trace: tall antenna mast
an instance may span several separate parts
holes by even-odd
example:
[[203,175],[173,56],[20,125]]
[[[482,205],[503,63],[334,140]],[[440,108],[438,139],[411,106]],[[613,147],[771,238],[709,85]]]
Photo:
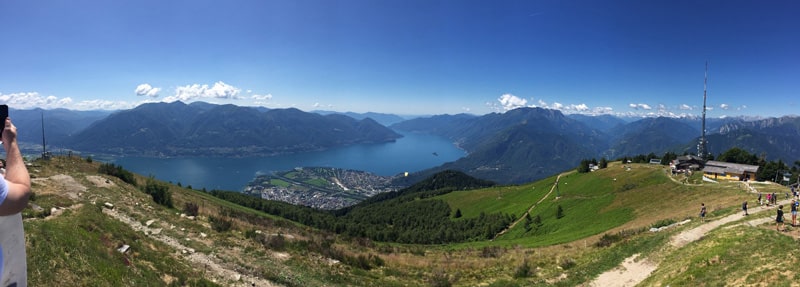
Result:
[[702,132],[700,141],[698,145],[698,156],[705,158],[708,152],[707,150],[706,131],[706,112],[707,108],[706,104],[707,94],[707,84],[708,60],[705,64],[704,87],[703,101],[702,120]]

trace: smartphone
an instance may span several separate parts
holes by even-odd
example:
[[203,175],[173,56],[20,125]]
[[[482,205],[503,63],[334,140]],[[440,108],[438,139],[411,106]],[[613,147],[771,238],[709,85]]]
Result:
[[2,120],[2,124],[0,124],[0,139],[1,141],[1,136],[5,126],[5,120],[8,116],[8,105],[2,104],[4,105],[0,105],[0,120]]

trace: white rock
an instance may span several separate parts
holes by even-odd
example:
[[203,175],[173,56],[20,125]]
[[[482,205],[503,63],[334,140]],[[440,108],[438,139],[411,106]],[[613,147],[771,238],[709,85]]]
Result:
[[106,202],[105,201],[104,206],[110,209],[113,209],[114,207],[114,205],[112,203]]

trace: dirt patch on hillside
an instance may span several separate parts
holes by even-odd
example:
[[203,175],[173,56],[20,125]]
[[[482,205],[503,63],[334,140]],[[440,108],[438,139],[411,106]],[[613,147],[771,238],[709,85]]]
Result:
[[107,188],[115,186],[114,182],[108,179],[101,176],[91,175],[85,178],[97,187],[103,188]]
[[604,287],[609,286],[617,286],[621,287],[634,286],[646,279],[657,267],[659,265],[645,258],[640,260],[639,259],[640,254],[634,254],[634,255],[624,260],[620,266],[612,270],[606,272],[602,274],[589,285],[590,286]]
[[86,192],[87,187],[78,182],[71,176],[63,174],[60,174],[45,178],[32,178],[32,184],[39,185],[40,188],[36,188],[37,192],[44,194],[53,194],[64,195],[73,200],[78,200],[82,193]]

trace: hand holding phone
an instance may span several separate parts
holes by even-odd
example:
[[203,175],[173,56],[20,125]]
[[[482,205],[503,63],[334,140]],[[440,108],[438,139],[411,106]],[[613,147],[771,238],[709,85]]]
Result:
[[0,120],[2,120],[2,124],[0,124],[0,142],[2,139],[2,134],[4,130],[5,126],[5,121],[8,116],[8,105],[2,104],[4,105],[0,105]]

